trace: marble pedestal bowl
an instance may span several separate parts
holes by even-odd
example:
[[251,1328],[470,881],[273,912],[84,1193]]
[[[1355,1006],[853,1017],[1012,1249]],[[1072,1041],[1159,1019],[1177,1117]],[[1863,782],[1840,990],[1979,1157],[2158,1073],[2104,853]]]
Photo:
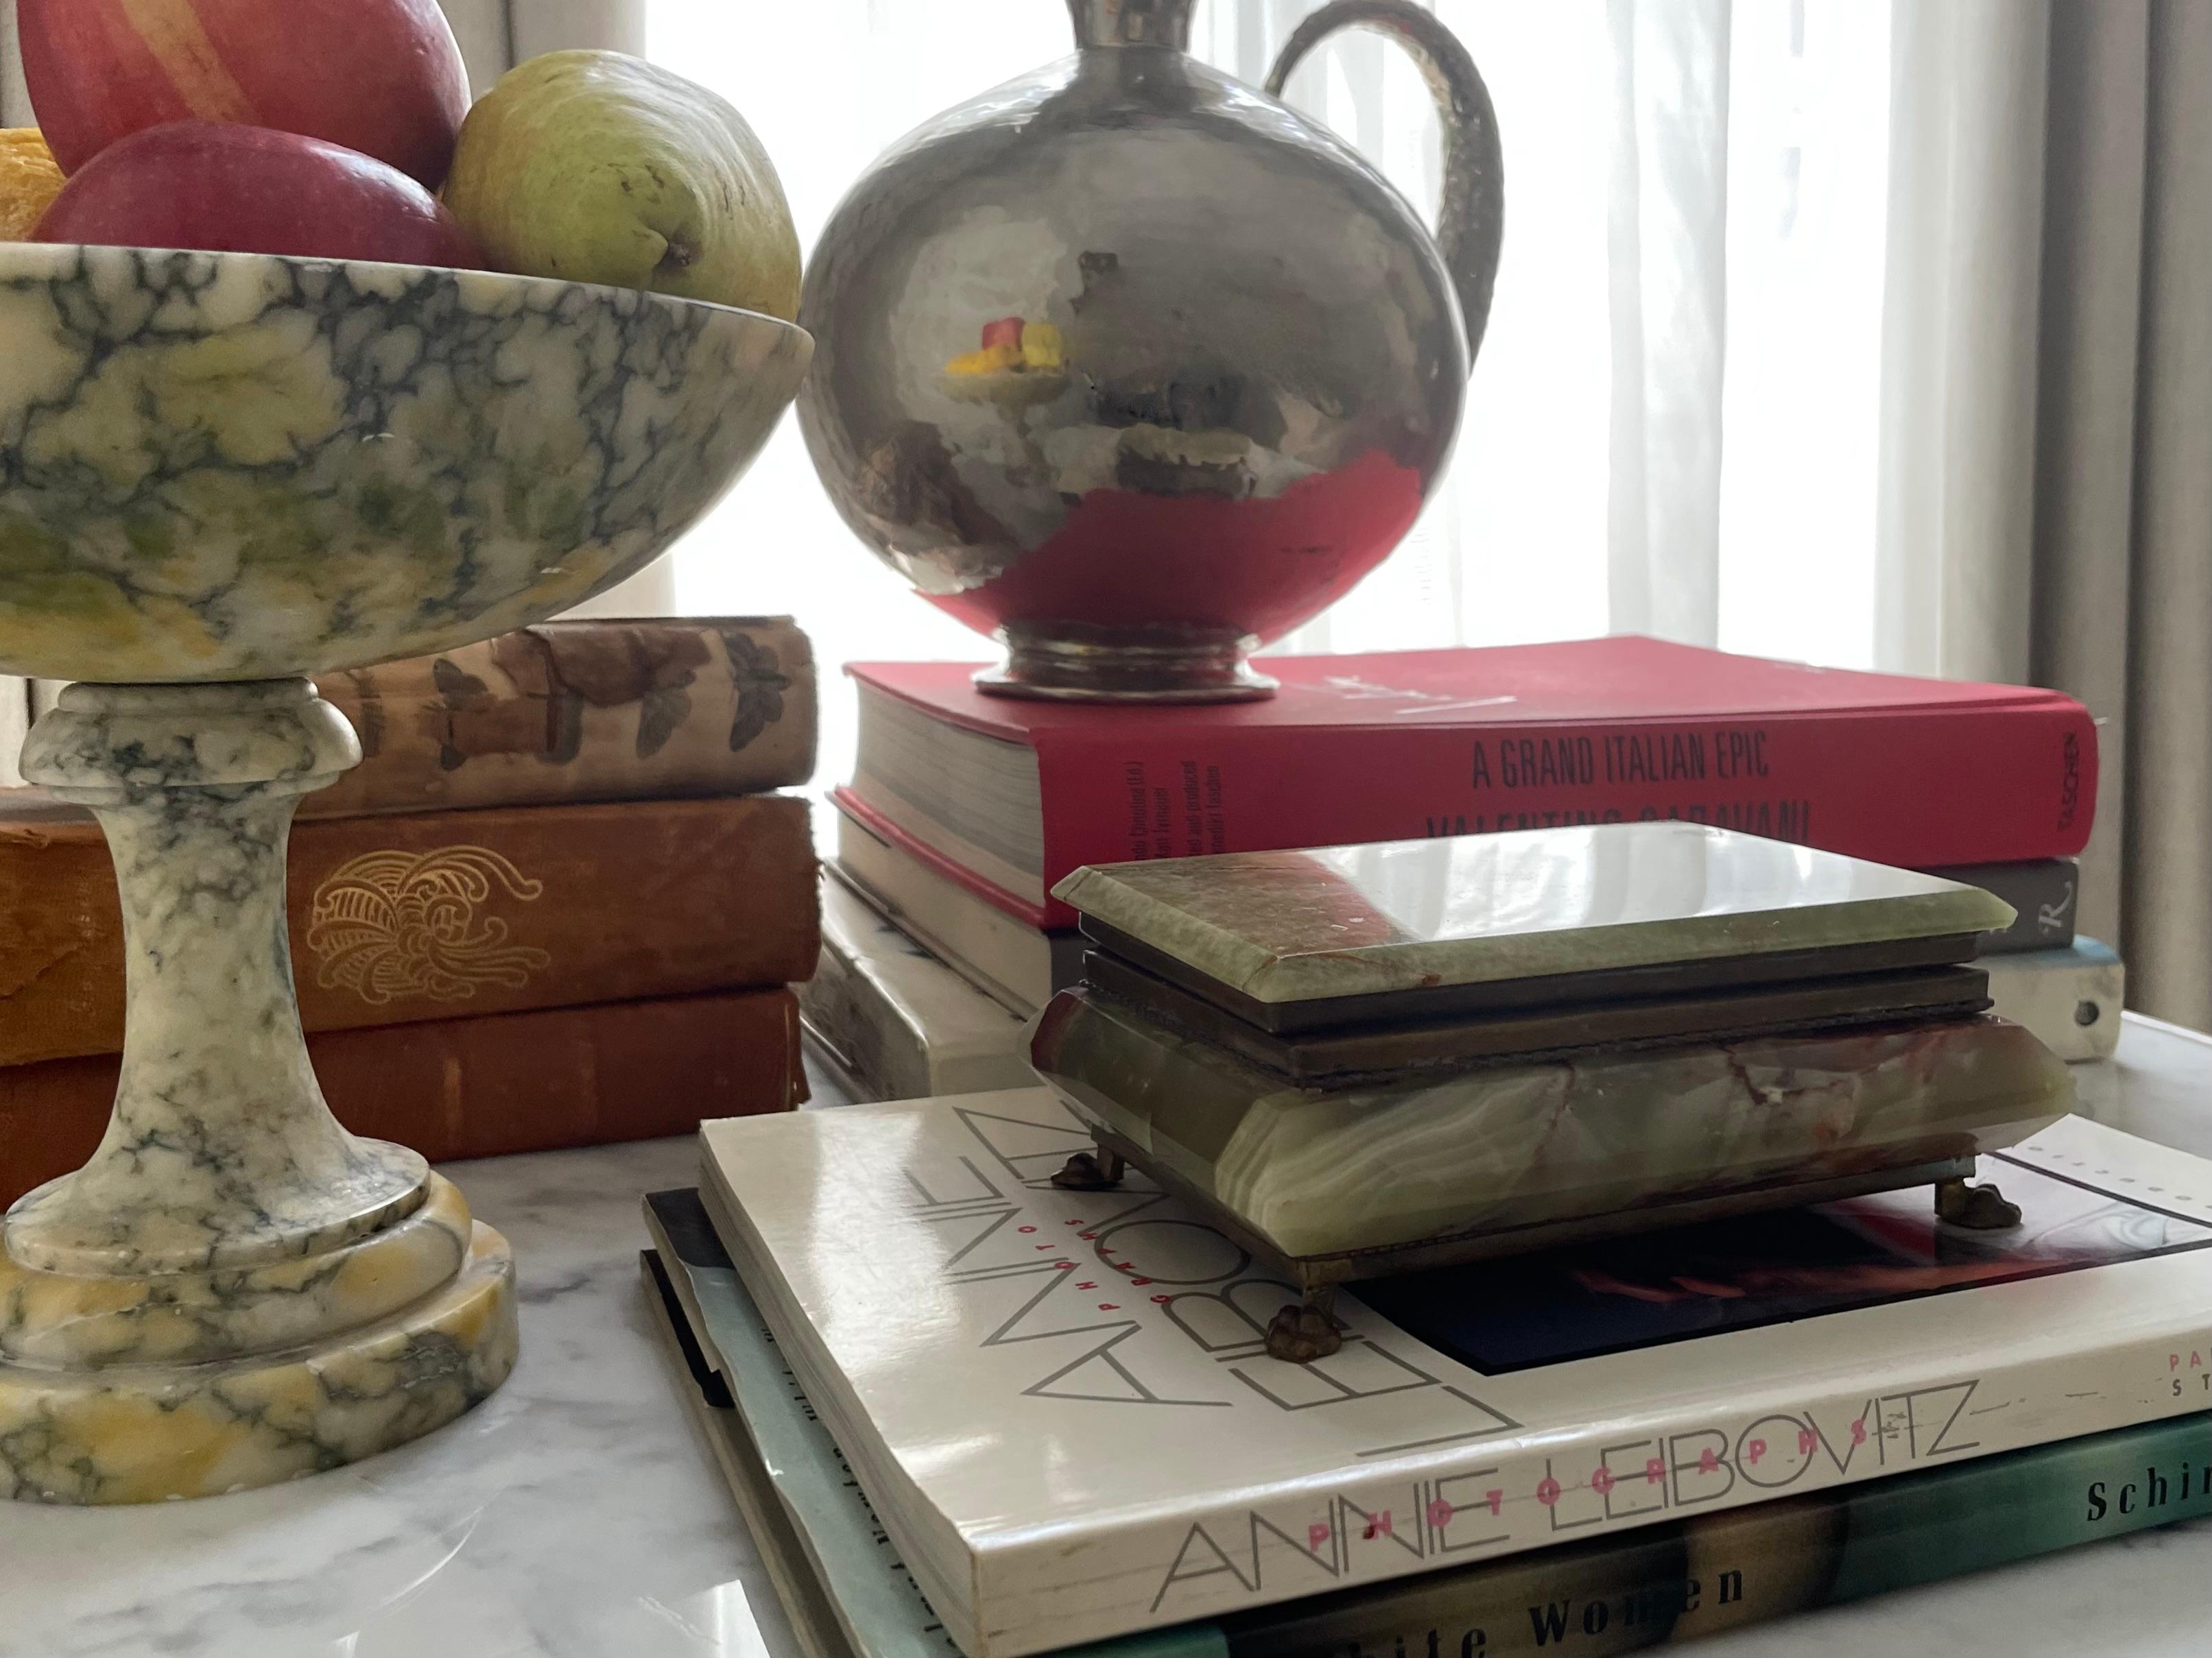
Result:
[[324,1103],[302,1042],[284,929],[284,847],[295,801],[359,761],[356,737],[307,676],[463,645],[556,614],[642,568],[700,515],[754,458],[806,372],[810,337],[768,317],[660,296],[479,273],[235,255],[0,245],[0,671],[75,680],[27,743],[25,774],[99,816],[118,868],[127,951],[127,1032],[114,1116],[92,1161],[9,1210],[0,1253],[0,1496],[73,1503],[143,1502],[254,1486],[343,1464],[420,1436],[465,1412],[504,1380],[517,1350],[509,1250],[416,1152],[348,1133]]

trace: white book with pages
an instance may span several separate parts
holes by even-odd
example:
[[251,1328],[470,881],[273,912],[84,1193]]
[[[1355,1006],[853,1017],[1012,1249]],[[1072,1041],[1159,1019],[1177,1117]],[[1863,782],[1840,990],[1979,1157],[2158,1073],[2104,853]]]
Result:
[[2009,1233],[1967,1234],[1935,1222],[1926,1190],[1898,1192],[1527,1258],[1352,1285],[1337,1303],[1349,1334],[1340,1352],[1304,1367],[1266,1357],[1261,1334],[1288,1292],[1264,1266],[1133,1173],[1121,1190],[1062,1192],[1048,1178],[1088,1137],[1048,1090],[1035,1089],[706,1124],[702,1191],[732,1260],[939,1617],[973,1658],[1029,1654],[1669,1519],[1946,1463],[2205,1408],[2212,1357],[2212,1165],[2075,1117],[1981,1164],[2027,1217]]

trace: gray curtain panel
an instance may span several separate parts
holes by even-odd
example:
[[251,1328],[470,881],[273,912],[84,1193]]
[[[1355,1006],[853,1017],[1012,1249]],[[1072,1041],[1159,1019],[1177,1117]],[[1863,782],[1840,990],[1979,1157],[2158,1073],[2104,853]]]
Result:
[[1895,671],[2016,683],[2031,677],[2029,558],[2034,478],[2039,270],[2044,211],[2045,107],[2051,14],[2047,0],[1899,0],[1891,11],[1891,108],[1876,511],[1876,666]]
[[2085,872],[2082,926],[2120,942],[2129,962],[2130,1005],[2198,1029],[2212,1028],[2212,7],[2201,0],[2054,0],[2051,9],[2033,536],[2032,677],[2077,695],[2104,720],[2096,859]]
[[0,127],[14,127],[34,125],[28,97],[23,85],[16,43],[14,0],[0,0]]

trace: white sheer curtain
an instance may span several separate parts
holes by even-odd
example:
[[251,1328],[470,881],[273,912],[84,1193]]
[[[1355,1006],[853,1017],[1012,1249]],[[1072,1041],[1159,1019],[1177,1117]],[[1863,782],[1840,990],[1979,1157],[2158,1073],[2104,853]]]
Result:
[[[1469,44],[1493,91],[1505,147],[1508,221],[1496,305],[1451,474],[1408,543],[1358,590],[1285,644],[1293,650],[1364,650],[1530,641],[1631,629],[1847,666],[1878,659],[1875,526],[1891,82],[1889,5],[1873,0],[1437,0],[1436,9]],[[700,0],[647,0],[647,48],[654,58],[719,88],[747,113],[777,160],[805,244],[875,154],[929,115],[1069,49],[1065,9],[1054,0],[815,0],[808,7],[728,7]],[[984,659],[991,647],[915,599],[851,539],[815,486],[794,423],[787,422],[750,477],[677,557],[678,600],[684,609],[790,610],[811,629],[825,662],[878,654]],[[1355,142],[1419,204],[1433,198],[1437,142],[1428,96],[1413,68],[1378,37],[1352,33],[1303,66],[1288,95]],[[1305,0],[1201,0],[1194,48],[1210,61],[1256,82]],[[830,698],[823,774],[847,764],[846,699]]]

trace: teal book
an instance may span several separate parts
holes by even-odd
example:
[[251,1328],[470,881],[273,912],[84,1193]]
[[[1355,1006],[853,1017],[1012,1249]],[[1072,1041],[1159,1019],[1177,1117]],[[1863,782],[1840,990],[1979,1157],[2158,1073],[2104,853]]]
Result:
[[[1594,1658],[1673,1643],[2212,1513],[2212,1415],[2197,1413],[1383,1582],[1315,1595],[1222,1618],[1065,1649],[1061,1658],[1513,1658],[1557,1653]],[[830,1433],[820,1422],[720,1244],[695,1191],[653,1193],[645,1209],[659,1252],[647,1255],[647,1281],[686,1359],[686,1396],[731,1479],[808,1651],[817,1658],[949,1658],[958,1651],[905,1568]]]

